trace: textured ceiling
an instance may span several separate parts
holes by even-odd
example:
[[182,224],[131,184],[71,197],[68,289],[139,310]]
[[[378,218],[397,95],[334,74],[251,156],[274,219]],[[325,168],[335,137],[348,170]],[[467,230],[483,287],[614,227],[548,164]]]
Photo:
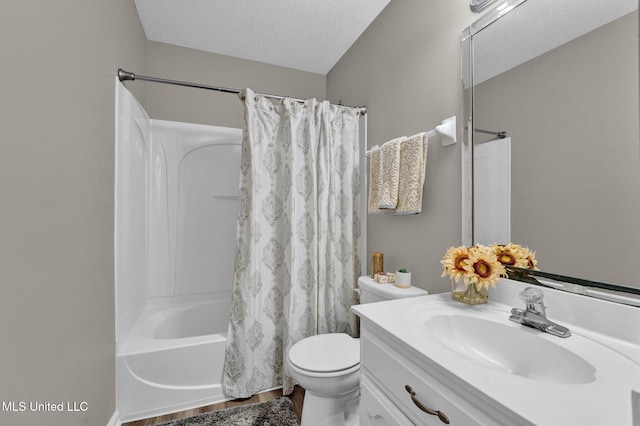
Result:
[[328,72],[391,0],[159,0],[134,0],[148,41],[155,41],[297,69],[322,74]]

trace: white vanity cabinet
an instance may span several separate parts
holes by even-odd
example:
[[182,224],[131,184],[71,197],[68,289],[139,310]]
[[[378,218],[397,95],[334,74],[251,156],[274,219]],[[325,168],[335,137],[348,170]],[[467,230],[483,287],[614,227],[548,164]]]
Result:
[[[368,320],[362,320],[361,325],[361,385],[360,426],[397,425],[423,425],[436,426],[448,424],[464,426],[483,425],[508,425],[531,424],[508,412],[502,412],[494,406],[488,405],[486,400],[461,383],[456,383],[454,377],[448,377],[435,366],[392,335]],[[423,411],[420,406],[431,411],[433,415]]]
[[360,381],[360,403],[359,410],[360,426],[411,426],[413,424],[400,410],[372,381],[367,375],[362,374]]
[[640,324],[640,309],[549,289],[543,290],[555,317],[549,318],[571,329],[571,337],[562,338],[509,320],[512,307],[523,304],[518,295],[527,285],[505,279],[492,293],[487,305],[468,306],[452,300],[448,293],[353,306],[352,310],[361,318],[361,390],[360,425],[421,425],[440,426],[448,423],[457,426],[579,425],[586,426],[640,426],[640,396],[632,403],[632,391],[640,392],[640,332],[628,324]]

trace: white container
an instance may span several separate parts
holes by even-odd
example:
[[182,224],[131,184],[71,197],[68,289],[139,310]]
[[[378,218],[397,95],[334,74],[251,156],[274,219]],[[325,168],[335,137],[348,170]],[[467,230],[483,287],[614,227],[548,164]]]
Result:
[[395,283],[396,287],[403,288],[407,288],[411,286],[411,272],[400,272],[396,271],[396,281]]

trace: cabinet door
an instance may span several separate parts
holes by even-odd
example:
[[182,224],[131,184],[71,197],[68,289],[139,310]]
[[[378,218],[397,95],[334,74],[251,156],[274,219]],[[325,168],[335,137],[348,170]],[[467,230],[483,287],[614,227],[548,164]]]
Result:
[[401,413],[399,409],[389,400],[365,374],[361,374],[361,381],[360,385],[361,391],[359,414],[360,422],[360,426],[410,426],[414,424]]
[[[370,375],[370,379],[410,421],[416,424],[434,426],[443,426],[449,422],[455,426],[474,426],[482,424],[493,424],[480,421],[480,415],[474,407],[454,392],[444,386],[424,370],[371,334],[362,333],[361,338],[362,358],[360,371]],[[447,421],[441,419],[434,413],[441,412]],[[430,408],[431,412],[424,412]]]

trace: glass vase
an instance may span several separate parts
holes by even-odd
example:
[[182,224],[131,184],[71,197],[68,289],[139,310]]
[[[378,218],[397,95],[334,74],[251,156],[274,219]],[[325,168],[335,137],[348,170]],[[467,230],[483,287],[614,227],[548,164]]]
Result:
[[451,293],[452,299],[470,305],[486,304],[488,300],[488,289],[484,288],[480,289],[473,283],[466,285],[461,279],[461,282],[456,282],[452,279],[452,291]]

